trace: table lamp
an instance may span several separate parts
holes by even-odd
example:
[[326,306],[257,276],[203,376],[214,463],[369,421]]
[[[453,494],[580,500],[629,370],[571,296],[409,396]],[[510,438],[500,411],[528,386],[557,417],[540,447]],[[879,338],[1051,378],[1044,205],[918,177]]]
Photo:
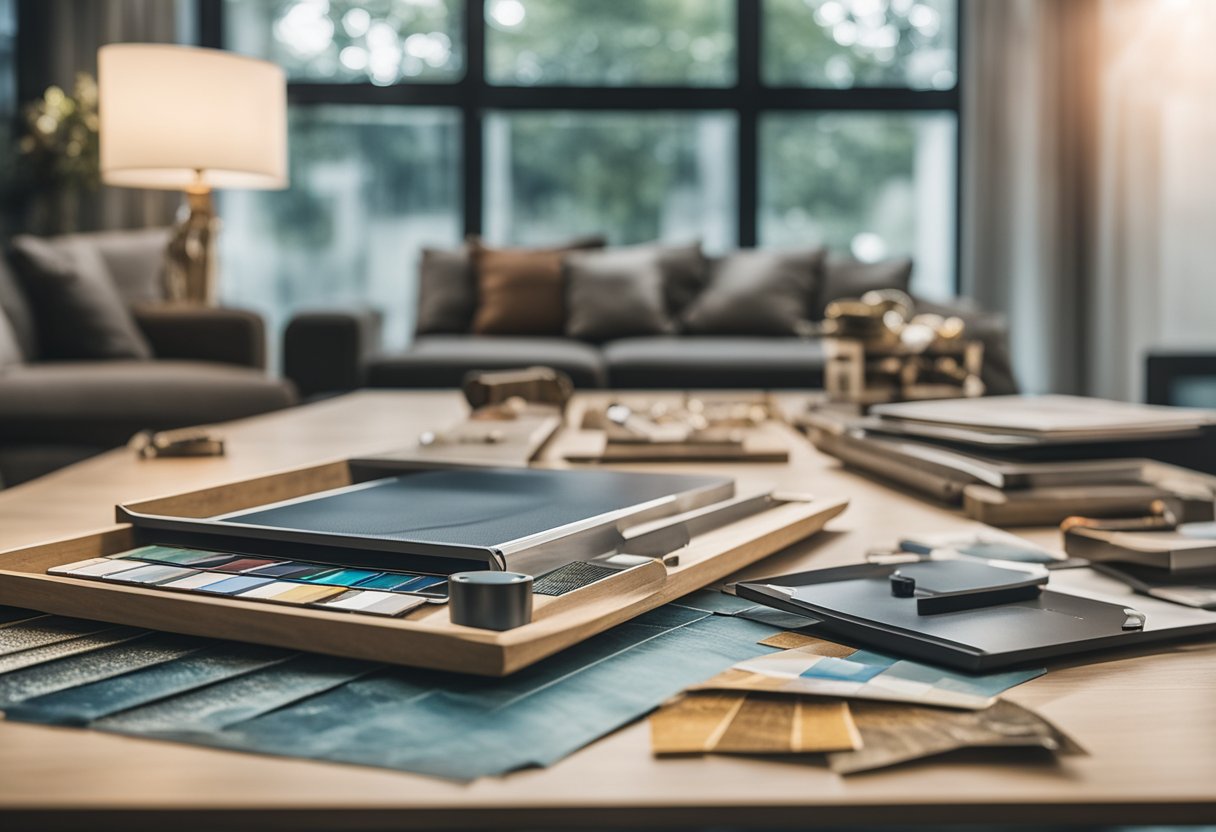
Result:
[[104,183],[125,187],[185,190],[188,200],[189,216],[175,228],[167,250],[166,295],[171,300],[214,304],[216,291],[214,245],[218,228],[211,195],[213,188],[281,189],[287,186],[286,85],[282,70],[273,64],[218,50],[160,44],[114,44],[101,47],[98,54],[100,125],[100,166]]

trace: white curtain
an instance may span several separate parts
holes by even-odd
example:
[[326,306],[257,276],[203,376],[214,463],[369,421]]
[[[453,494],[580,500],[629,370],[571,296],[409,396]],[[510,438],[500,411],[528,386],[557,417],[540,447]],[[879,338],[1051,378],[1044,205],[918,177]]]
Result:
[[1134,400],[1141,396],[1144,353],[1152,347],[1183,343],[1216,345],[1216,168],[1216,2],[1197,0],[970,0],[964,95],[963,279],[967,293],[1010,316],[1015,363],[1026,390],[1076,392]]

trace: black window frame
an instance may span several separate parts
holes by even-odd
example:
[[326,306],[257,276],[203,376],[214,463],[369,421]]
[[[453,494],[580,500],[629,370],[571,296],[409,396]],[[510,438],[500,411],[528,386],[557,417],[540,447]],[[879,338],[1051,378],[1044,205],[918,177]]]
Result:
[[[555,85],[507,86],[490,83],[486,75],[485,54],[486,31],[485,0],[464,0],[465,73],[456,81],[399,82],[385,87],[368,82],[340,83],[289,81],[288,100],[292,105],[348,104],[457,108],[462,118],[462,168],[463,226],[465,234],[481,234],[484,208],[482,125],[485,112],[497,110],[644,111],[724,111],[736,114],[738,128],[736,171],[736,230],[738,247],[753,247],[758,243],[759,173],[758,139],[760,116],[770,112],[874,111],[879,112],[952,112],[956,119],[954,230],[954,289],[960,288],[962,136],[962,72],[957,73],[955,86],[948,90],[924,90],[890,87],[819,88],[765,85],[762,80],[762,52],[763,0],[736,0],[736,82],[728,87],[706,87],[655,85],[619,87]],[[198,0],[199,46],[223,48],[223,0]],[[965,0],[958,0],[956,25],[958,65],[963,66]]]

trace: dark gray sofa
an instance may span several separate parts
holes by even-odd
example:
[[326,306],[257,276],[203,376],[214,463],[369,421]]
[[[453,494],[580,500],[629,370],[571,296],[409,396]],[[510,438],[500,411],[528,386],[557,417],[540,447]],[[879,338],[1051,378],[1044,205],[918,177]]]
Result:
[[[379,345],[379,315],[370,311],[300,313],[289,324],[284,339],[284,371],[305,397],[361,388],[458,388],[467,372],[544,365],[566,372],[577,387],[624,389],[810,389],[822,387],[825,352],[821,340],[814,336],[672,335],[621,338],[596,344],[567,337],[455,334],[419,334],[405,352],[384,352]],[[964,298],[946,305],[917,301],[919,311],[958,315],[965,319],[970,334],[985,344],[984,380],[991,395],[1018,392],[1009,359],[1007,326],[1001,316],[983,312]]]
[[169,429],[245,417],[286,407],[297,401],[291,384],[266,375],[265,329],[259,315],[237,310],[158,304],[165,230],[77,235],[52,239],[55,244],[94,246],[153,353],[153,360],[47,360],[40,345],[38,317],[22,284],[6,258],[0,258],[0,314],[18,354],[0,362],[0,486],[11,486],[121,444],[141,429]]

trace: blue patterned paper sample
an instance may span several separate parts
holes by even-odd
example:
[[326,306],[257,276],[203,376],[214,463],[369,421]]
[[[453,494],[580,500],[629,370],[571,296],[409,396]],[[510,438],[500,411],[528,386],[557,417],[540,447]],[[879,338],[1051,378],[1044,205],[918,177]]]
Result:
[[891,665],[887,672],[894,677],[906,680],[924,682],[937,688],[986,697],[993,697],[1008,689],[1042,675],[1046,672],[1045,668],[1041,668],[973,676],[911,661],[898,661]]
[[852,661],[851,658],[845,659],[829,657],[822,659],[800,674],[802,678],[825,679],[838,681],[865,682],[882,673],[886,670],[885,666]]
[[9,719],[42,723],[83,725],[114,713],[188,691],[283,661],[293,653],[249,645],[231,644],[206,649],[185,657],[116,677],[32,698],[14,706],[5,713]]
[[26,621],[19,621],[0,628],[0,656],[7,655],[110,629],[114,626],[100,622],[58,616],[46,615]]
[[0,675],[0,711],[25,700],[85,685],[179,658],[208,644],[216,644],[203,639],[167,634],[154,634],[136,640],[57,660]]
[[672,695],[740,661],[773,650],[756,644],[777,630],[730,614],[750,605],[738,599],[699,592],[678,603],[654,610],[502,680],[406,668],[380,668],[366,663],[159,634],[0,676],[0,700],[9,703],[9,719],[64,724],[89,724],[99,729],[262,753],[372,765],[466,780],[534,765],[548,765],[651,710]]
[[115,627],[101,632],[60,641],[0,656],[0,679],[7,673],[119,644],[148,634],[148,631],[130,627]]
[[233,748],[386,767],[462,780],[504,773],[531,765],[550,765],[605,734],[644,715],[670,696],[747,658],[772,650],[756,644],[775,630],[746,620],[670,605],[643,615],[507,679],[481,679],[398,669],[348,685],[213,735],[207,741]]
[[91,727],[125,733],[185,736],[194,733],[218,730],[236,723],[245,721],[330,689],[365,675],[382,666],[364,662],[311,654],[305,654],[274,665],[167,699],[121,712],[94,722]]

